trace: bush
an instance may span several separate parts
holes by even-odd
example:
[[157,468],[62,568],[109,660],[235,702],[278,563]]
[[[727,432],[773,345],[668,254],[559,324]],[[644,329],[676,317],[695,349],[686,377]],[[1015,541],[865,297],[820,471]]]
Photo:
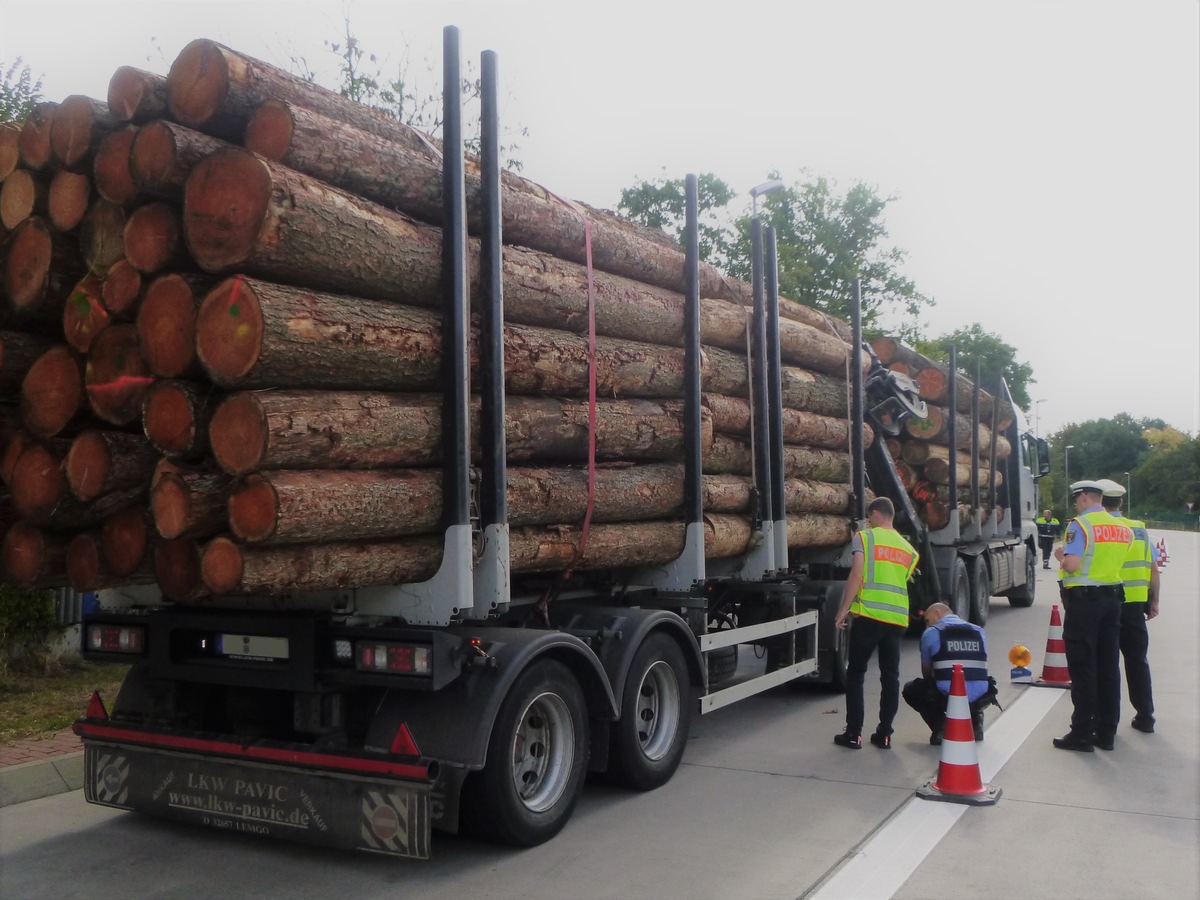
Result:
[[28,590],[0,584],[0,672],[6,671],[10,659],[18,658],[34,665],[44,665],[47,659],[47,642],[50,637],[60,634],[62,629],[57,620],[54,601],[55,593],[51,590]]

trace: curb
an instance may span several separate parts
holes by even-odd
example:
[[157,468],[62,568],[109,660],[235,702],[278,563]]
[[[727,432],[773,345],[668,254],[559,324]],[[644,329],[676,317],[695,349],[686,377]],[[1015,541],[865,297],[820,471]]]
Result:
[[83,751],[76,751],[65,755],[0,768],[0,808],[6,807],[83,788],[84,774]]

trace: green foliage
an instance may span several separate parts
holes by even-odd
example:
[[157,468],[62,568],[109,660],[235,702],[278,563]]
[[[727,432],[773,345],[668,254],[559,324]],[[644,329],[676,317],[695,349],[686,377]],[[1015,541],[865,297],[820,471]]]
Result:
[[0,666],[6,664],[12,650],[16,650],[18,655],[41,657],[47,638],[62,631],[56,619],[54,603],[54,592],[50,590],[26,590],[0,584]]
[[1017,406],[1027,410],[1031,405],[1029,386],[1033,380],[1031,366],[1016,359],[1017,350],[994,334],[984,331],[980,324],[974,323],[968,328],[960,329],[929,340],[916,339],[913,343],[915,349],[932,359],[948,363],[950,347],[957,347],[957,369],[973,380],[977,361],[979,365],[981,387],[994,393],[999,377],[1003,377]]
[[23,59],[19,56],[4,72],[0,82],[0,124],[12,122],[19,123],[23,121],[41,99],[42,83],[40,79],[34,81],[29,66],[22,66]]
[[[876,325],[881,313],[892,313],[914,319],[922,307],[933,304],[899,270],[906,256],[902,250],[887,246],[883,215],[892,197],[882,198],[871,187],[857,182],[841,195],[830,181],[822,177],[764,196],[759,211],[760,222],[775,229],[780,294],[849,322],[855,278],[862,278],[862,309],[864,330]],[[708,172],[699,176],[700,258],[745,281],[751,278],[751,215],[734,218],[727,207],[737,194],[727,184]],[[680,235],[684,215],[683,181],[661,178],[645,181],[623,191],[618,210],[633,220]]]

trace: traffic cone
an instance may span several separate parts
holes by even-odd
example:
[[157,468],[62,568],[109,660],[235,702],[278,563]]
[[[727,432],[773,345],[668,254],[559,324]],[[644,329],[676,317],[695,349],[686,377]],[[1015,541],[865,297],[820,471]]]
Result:
[[1001,793],[1000,789],[982,783],[978,762],[969,703],[967,699],[963,666],[955,663],[952,675],[938,773],[934,780],[928,782],[915,793],[923,799],[962,803],[972,805],[990,805],[996,803]]
[[1158,545],[1159,555],[1158,564],[1159,568],[1165,567],[1165,566],[1169,561],[1169,555],[1165,537],[1159,540]]
[[1065,644],[1062,637],[1063,630],[1058,605],[1054,604],[1052,608],[1044,663],[1041,675],[1033,684],[1037,686],[1067,688],[1071,687],[1071,680],[1067,666],[1065,651]]

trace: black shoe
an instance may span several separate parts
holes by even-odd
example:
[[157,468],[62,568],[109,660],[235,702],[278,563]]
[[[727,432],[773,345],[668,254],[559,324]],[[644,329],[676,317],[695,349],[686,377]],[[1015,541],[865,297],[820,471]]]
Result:
[[1114,751],[1114,738],[1111,736],[1103,737],[1099,735],[1094,735],[1092,743],[1097,748],[1107,751]]
[[973,727],[973,734],[975,742],[982,742],[984,739],[984,731],[982,726],[977,725]]
[[842,733],[834,736],[834,743],[842,747],[849,749],[862,749],[861,735],[850,735],[846,733]]
[[1043,569],[1049,570],[1050,568],[1049,564],[1044,562]]
[[1155,729],[1155,721],[1152,716],[1136,715],[1131,722],[1131,726],[1135,729],[1144,733],[1154,733]]
[[1094,752],[1094,747],[1092,739],[1068,733],[1063,738],[1053,738],[1053,746],[1057,748],[1089,753]]
[[869,739],[870,743],[880,749],[891,749],[891,735],[884,735],[877,732],[871,735]]
[[943,729],[940,729],[935,732],[931,733],[929,740],[930,745],[939,746],[943,744],[944,733]]

